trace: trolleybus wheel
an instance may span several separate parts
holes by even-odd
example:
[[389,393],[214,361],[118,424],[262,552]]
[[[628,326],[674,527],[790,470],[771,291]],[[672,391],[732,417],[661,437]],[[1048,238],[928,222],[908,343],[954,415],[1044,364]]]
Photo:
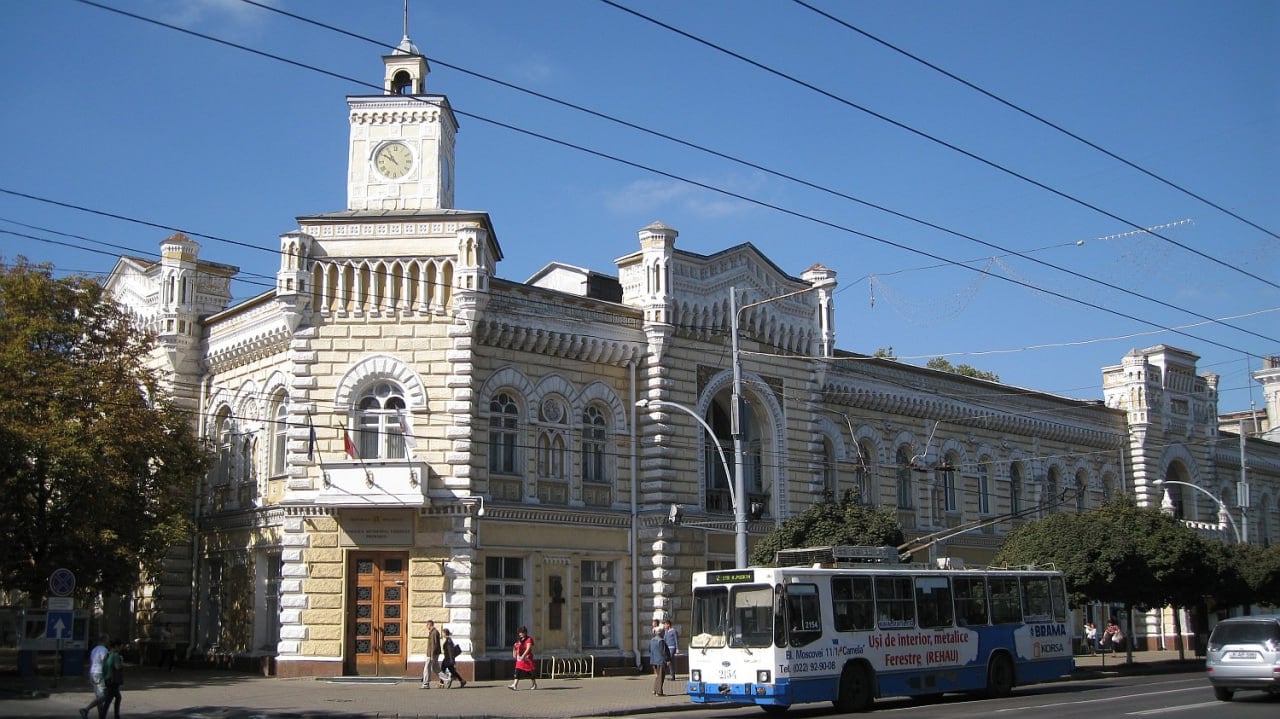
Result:
[[994,698],[1006,697],[1010,695],[1014,686],[1015,679],[1014,668],[1011,660],[1007,655],[1001,654],[992,658],[989,666],[986,691],[987,696]]
[[842,712],[858,712],[867,710],[871,705],[873,698],[873,694],[870,671],[863,665],[850,663],[845,665],[841,675],[837,698],[832,703],[836,710]]
[[787,712],[790,706],[778,705],[761,705],[761,707],[765,713],[772,717],[783,717]]

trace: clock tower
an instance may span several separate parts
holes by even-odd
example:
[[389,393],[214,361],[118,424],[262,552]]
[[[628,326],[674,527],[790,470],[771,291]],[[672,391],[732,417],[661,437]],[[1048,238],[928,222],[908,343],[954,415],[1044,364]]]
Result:
[[407,32],[395,50],[382,58],[385,68],[383,95],[348,97],[350,129],[347,209],[405,211],[452,209],[454,201],[453,181],[455,141],[457,122],[445,96],[426,94],[425,79],[430,70],[427,60],[408,37]]

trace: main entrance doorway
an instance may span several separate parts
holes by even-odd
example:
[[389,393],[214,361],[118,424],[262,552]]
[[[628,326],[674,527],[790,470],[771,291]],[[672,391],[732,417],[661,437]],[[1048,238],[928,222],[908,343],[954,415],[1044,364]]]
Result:
[[362,676],[404,676],[406,670],[407,644],[407,625],[408,553],[359,552],[351,554],[346,641],[347,672]]

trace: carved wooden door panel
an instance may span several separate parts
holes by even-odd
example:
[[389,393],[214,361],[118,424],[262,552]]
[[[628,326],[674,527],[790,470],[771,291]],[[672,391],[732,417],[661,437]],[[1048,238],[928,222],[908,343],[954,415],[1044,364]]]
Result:
[[352,553],[347,624],[347,665],[350,672],[363,676],[403,676],[406,670],[407,648],[407,623],[408,555],[404,553]]

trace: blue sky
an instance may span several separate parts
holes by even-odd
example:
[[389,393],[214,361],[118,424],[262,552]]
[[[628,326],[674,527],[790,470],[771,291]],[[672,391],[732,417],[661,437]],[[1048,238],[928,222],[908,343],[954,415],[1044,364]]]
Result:
[[[620,4],[812,86],[804,86],[597,0],[410,2],[409,35],[434,62],[427,90],[447,95],[458,112],[457,207],[490,212],[505,254],[499,276],[522,281],[553,260],[613,274],[613,260],[637,249],[636,232],[656,219],[681,231],[677,247],[702,254],[750,241],[793,276],[817,262],[839,271],[837,345],[861,353],[891,346],[904,361],[923,364],[934,355],[994,372],[1011,384],[1082,398],[1101,398],[1100,371],[1132,349],[1167,343],[1198,353],[1202,369],[1220,374],[1220,410],[1246,409],[1262,395],[1248,376],[1263,355],[1280,354],[1280,244],[1280,149],[1280,4],[1270,0],[1215,2],[809,2],[847,23],[947,70],[1265,228],[1258,230],[789,0],[618,0]],[[0,1],[0,77],[6,108],[0,115],[0,256],[52,263],[62,272],[107,273],[120,252],[153,256],[168,231],[30,199],[27,195],[228,240],[201,239],[203,258],[242,267],[237,298],[255,296],[271,284],[279,235],[296,227],[295,217],[345,208],[346,95],[374,92],[361,85],[68,0]],[[105,4],[369,83],[380,84],[382,48],[233,0],[100,0]],[[274,6],[393,45],[402,35],[402,0],[275,2]],[[486,75],[742,159],[764,170],[692,150],[477,78]],[[509,129],[505,124],[739,195],[727,195]],[[943,231],[778,177],[781,173],[949,230]],[[1052,188],[1070,200],[923,137],[923,133]],[[1129,318],[1086,307],[1035,288],[1118,311]],[[1098,279],[1158,303],[1085,280]],[[1195,339],[1146,325],[1182,328]]]

